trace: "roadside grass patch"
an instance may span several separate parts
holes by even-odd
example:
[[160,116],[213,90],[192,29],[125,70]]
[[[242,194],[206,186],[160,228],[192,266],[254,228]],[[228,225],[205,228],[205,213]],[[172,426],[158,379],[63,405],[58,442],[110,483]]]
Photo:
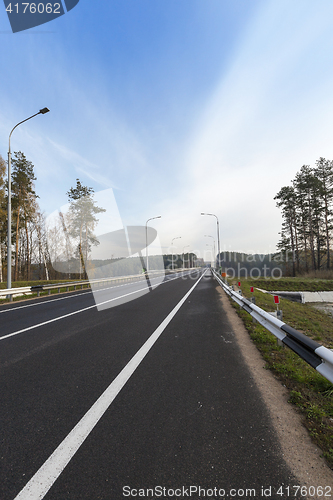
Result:
[[[329,466],[333,469],[333,385],[291,350],[287,347],[279,346],[276,337],[258,323],[253,321],[251,316],[230,299],[232,305],[236,310],[266,363],[265,368],[271,370],[289,391],[289,402],[293,404],[303,416],[302,420],[315,444],[321,449]],[[333,350],[333,318],[329,315],[315,309],[309,305],[296,303],[280,298],[279,309],[283,310],[283,321],[328,348]],[[243,296],[249,299],[254,295],[257,306],[268,312],[276,311],[276,306],[272,295],[265,294],[255,289],[253,295],[250,291],[251,286],[268,290],[267,286],[258,286],[258,280],[241,279],[241,288]],[[300,288],[296,285],[290,285],[289,290],[304,291],[303,283]],[[276,279],[272,290],[282,290],[283,288],[276,288]],[[237,281],[235,280],[231,283],[237,288]],[[313,285],[308,285],[309,290]]]
[[[251,280],[251,279],[245,280],[252,283],[251,287],[252,286],[268,291],[307,291],[311,292],[324,291],[333,291],[333,279],[308,279],[300,277],[299,278],[285,278],[277,279],[271,278]],[[244,279],[241,281],[245,283]]]

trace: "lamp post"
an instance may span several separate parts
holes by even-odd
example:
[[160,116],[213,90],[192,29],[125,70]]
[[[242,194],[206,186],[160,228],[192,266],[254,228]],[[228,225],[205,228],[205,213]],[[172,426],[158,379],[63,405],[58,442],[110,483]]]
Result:
[[22,121],[15,125],[11,131],[9,137],[8,162],[8,194],[7,217],[8,221],[7,240],[7,289],[12,289],[11,264],[11,229],[11,147],[10,142],[13,131],[21,124],[40,114],[46,114],[50,110],[45,107],[37,113]]
[[207,213],[201,213],[201,215],[205,215],[214,216],[216,218],[217,222],[217,229],[218,247],[218,268],[220,264],[220,244],[219,227],[219,222],[218,218],[215,214]]
[[213,245],[207,244],[205,245],[208,246],[212,249],[211,250],[213,257],[212,262],[214,262],[215,256],[215,248],[213,252]]
[[214,255],[214,260],[216,255],[215,241],[214,237],[210,235],[204,235],[205,237],[209,237],[213,239]]
[[174,256],[173,251],[173,241],[176,239],[181,239],[181,237],[174,237],[171,242],[172,252],[172,270],[174,270],[173,259],[173,254]]
[[184,245],[183,252],[183,269],[184,267],[184,256],[185,256],[184,252],[185,248],[189,247],[191,245],[186,245],[185,247]]
[[149,269],[148,262],[148,229],[147,225],[150,220],[161,218],[161,216],[156,216],[158,217],[153,217],[148,219],[146,222],[146,269],[147,274]]

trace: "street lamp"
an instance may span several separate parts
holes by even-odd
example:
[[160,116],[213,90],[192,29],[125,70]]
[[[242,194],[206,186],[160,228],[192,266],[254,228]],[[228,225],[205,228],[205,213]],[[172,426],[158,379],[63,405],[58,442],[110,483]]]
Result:
[[8,162],[8,195],[7,216],[8,220],[7,241],[7,289],[12,288],[11,271],[11,148],[10,144],[11,136],[14,130],[21,124],[40,114],[46,114],[50,110],[45,107],[37,113],[22,121],[15,125],[11,131],[9,137]]
[[172,270],[174,270],[173,259],[173,241],[176,239],[181,239],[181,237],[174,237],[171,242],[172,252]]
[[148,231],[147,223],[151,220],[161,218],[161,216],[156,216],[158,217],[153,217],[148,219],[146,222],[146,272],[148,273],[149,268],[148,265],[148,233],[147,235]]
[[219,222],[218,218],[215,214],[207,213],[201,213],[201,215],[205,215],[214,216],[216,218],[217,222],[217,228],[218,246],[218,268],[220,264],[220,244],[219,227]]
[[204,235],[205,237],[209,237],[213,239],[214,245],[214,261],[215,259],[216,253],[215,244],[215,240],[213,236],[209,235]]
[[213,256],[212,261],[213,262],[214,262],[215,256],[215,247],[213,251],[213,245],[207,244],[205,245],[208,246],[211,248],[212,256]]
[[191,245],[186,245],[185,247],[184,245],[183,252],[183,267],[185,270],[184,265],[184,259],[185,255],[184,252],[185,248],[189,247]]

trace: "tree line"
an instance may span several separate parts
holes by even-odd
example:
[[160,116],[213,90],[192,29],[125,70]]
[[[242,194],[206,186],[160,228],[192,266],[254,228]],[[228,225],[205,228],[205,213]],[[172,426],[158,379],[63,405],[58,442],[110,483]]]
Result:
[[[99,243],[94,234],[94,228],[97,222],[96,214],[103,212],[103,208],[97,207],[93,199],[94,189],[82,185],[78,178],[75,186],[70,188],[67,194],[69,206],[67,214],[58,213],[57,224],[49,227],[45,217],[38,204],[38,196],[35,190],[36,177],[34,171],[34,166],[21,151],[14,152],[11,162],[12,166],[11,185],[12,224],[11,233],[13,247],[12,272],[13,281],[46,280],[68,278],[67,268],[64,272],[57,271],[53,264],[58,258],[72,260],[76,265],[70,277],[75,279],[86,277],[85,263],[91,246]],[[6,163],[0,155],[0,282],[4,281],[7,273],[7,207],[8,201],[6,171]]]
[[[11,183],[12,195],[11,199],[12,207],[12,222],[11,233],[14,253],[12,274],[14,282],[20,279],[30,279],[31,275],[31,266],[36,255],[41,252],[41,248],[42,242],[40,237],[38,243],[35,234],[36,232],[41,233],[42,217],[37,200],[38,197],[34,189],[34,184],[35,178],[33,165],[25,156],[22,152],[15,152],[12,161],[12,170]],[[0,281],[2,282],[7,272],[7,202],[8,204],[6,173],[6,163],[0,155]]]
[[293,276],[301,273],[326,269],[332,269],[333,190],[333,162],[322,157],[316,161],[316,166],[303,165],[289,186],[282,187],[275,197],[276,203],[281,210],[283,219],[279,242],[277,248],[281,257],[280,261],[284,263],[287,272]]
[[267,278],[272,277],[276,278],[281,276],[282,272],[279,255],[273,254],[249,254],[237,252],[225,251],[220,253],[219,263],[223,270],[225,272],[231,277],[249,277],[253,279],[257,279],[261,277]]
[[[94,232],[99,219],[99,214],[105,212],[104,208],[98,207],[94,199],[94,192],[93,188],[85,186],[76,178],[76,185],[68,190],[67,195],[68,206],[65,213],[59,212],[49,221],[41,210],[38,202],[39,198],[35,186],[36,177],[33,163],[27,159],[23,152],[14,152],[11,162],[12,166],[11,187],[12,224],[11,229],[12,251],[12,282],[36,280],[82,279],[88,279],[88,271],[97,278],[102,271],[102,267],[109,264],[111,275],[127,274],[131,271],[142,272],[142,262],[137,259],[126,259],[128,255],[118,258],[112,258],[108,261],[91,261],[91,248],[100,244]],[[5,160],[0,156],[0,282],[6,281],[7,271],[7,206],[8,202],[6,173],[7,167]],[[186,266],[193,267],[197,256],[191,253],[180,256],[173,255],[173,268]],[[171,267],[172,255],[164,255],[163,259],[165,268]],[[150,266],[155,266],[154,256],[150,256]]]

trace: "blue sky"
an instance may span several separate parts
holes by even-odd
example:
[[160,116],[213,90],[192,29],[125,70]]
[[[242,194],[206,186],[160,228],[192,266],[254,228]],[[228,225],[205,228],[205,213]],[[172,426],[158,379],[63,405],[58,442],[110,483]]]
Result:
[[273,198],[282,186],[288,184],[303,164],[313,165],[320,156],[333,160],[333,3],[329,0],[317,3],[307,0],[132,0],[101,1],[81,0],[75,8],[60,18],[36,28],[12,34],[4,7],[0,8],[1,77],[0,84],[0,153],[6,158],[9,131],[17,123],[47,105],[52,112],[34,119],[16,129],[12,137],[12,151],[22,150],[34,164],[37,178],[36,188],[42,210],[49,214],[67,202],[66,193],[77,179],[98,191],[112,187],[123,222],[129,225],[144,225],[148,218],[161,215],[161,219],[153,222],[165,251],[169,251],[172,238],[181,236],[175,251],[191,250],[207,254],[211,241],[204,234],[216,236],[215,218],[199,216],[201,212],[215,213],[220,219],[221,249],[254,252],[274,252],[281,227],[281,217]]

